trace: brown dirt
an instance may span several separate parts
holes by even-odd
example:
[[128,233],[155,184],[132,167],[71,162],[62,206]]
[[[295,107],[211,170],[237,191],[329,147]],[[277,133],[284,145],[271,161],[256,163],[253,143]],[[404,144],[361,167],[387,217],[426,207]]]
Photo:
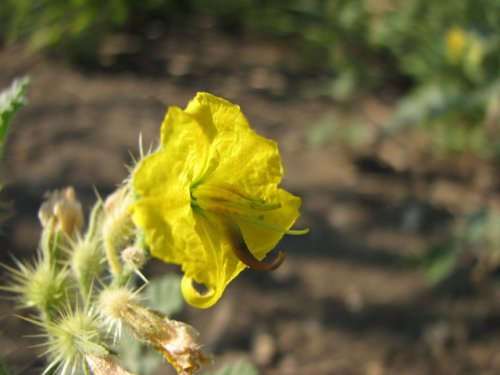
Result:
[[[93,186],[104,196],[126,176],[126,164],[130,162],[129,151],[136,152],[140,132],[146,145],[155,141],[167,105],[184,106],[196,91],[209,91],[239,103],[258,132],[279,141],[287,174],[283,185],[304,199],[303,215],[298,226],[310,227],[310,235],[285,239],[279,247],[289,253],[286,262],[274,273],[265,274],[248,271],[232,283],[219,304],[206,312],[187,307],[181,317],[201,331],[201,341],[216,354],[215,367],[242,357],[254,362],[265,375],[325,374],[408,375],[457,374],[500,374],[500,292],[488,283],[472,284],[469,280],[466,263],[449,280],[434,287],[425,282],[420,270],[404,267],[406,256],[422,254],[453,227],[455,216],[483,203],[498,202],[498,170],[489,163],[469,155],[436,161],[420,150],[426,147],[410,134],[379,140],[377,129],[390,114],[392,101],[381,96],[360,99],[348,107],[339,108],[326,98],[304,98],[299,89],[306,79],[295,74],[286,49],[263,41],[241,39],[206,31],[203,36],[167,36],[146,43],[129,37],[111,41],[103,51],[100,68],[76,67],[55,58],[29,56],[21,45],[0,50],[0,82],[3,88],[15,75],[28,74],[34,79],[29,92],[30,103],[17,118],[3,167],[6,186],[1,199],[12,202],[14,213],[4,226],[0,262],[11,263],[10,253],[21,259],[32,256],[40,230],[35,214],[46,190],[73,185],[88,208],[94,198]],[[32,325],[12,316],[12,301],[1,299],[2,331],[0,349],[9,364],[27,374],[38,374],[44,360],[34,357],[41,349],[29,347],[37,342],[22,335],[33,333]],[[330,110],[366,123],[361,145],[355,147],[333,141],[321,147],[311,147],[305,140],[313,126]],[[166,270],[157,262],[149,267],[150,274]],[[159,373],[172,373],[165,365]]]

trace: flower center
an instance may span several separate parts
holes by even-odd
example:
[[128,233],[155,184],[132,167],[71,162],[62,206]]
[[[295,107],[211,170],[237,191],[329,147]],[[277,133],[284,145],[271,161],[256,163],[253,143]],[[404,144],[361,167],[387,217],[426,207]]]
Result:
[[299,235],[307,233],[309,229],[301,230],[290,230],[264,221],[264,212],[275,210],[281,208],[281,203],[269,203],[262,199],[254,197],[250,197],[234,188],[232,185],[219,185],[202,184],[191,187],[191,205],[194,210],[209,211],[234,218],[241,219],[253,224],[264,227],[271,230],[286,234]]
[[235,219],[243,220],[270,230],[286,234],[305,234],[309,230],[291,230],[269,223],[264,220],[264,213],[281,208],[281,203],[271,203],[259,198],[249,196],[236,189],[231,185],[222,185],[201,184],[195,185],[191,188],[191,206],[195,212],[212,212],[220,215],[224,217],[231,239],[233,252],[244,264],[251,268],[259,270],[272,270],[277,268],[284,260],[284,253],[280,252],[277,258],[269,264],[256,259],[249,249],[244,240],[240,229]]
[[201,208],[203,210],[208,210],[227,215],[235,216],[239,217],[244,216],[254,216],[258,218],[261,212],[280,208],[281,204],[277,203],[273,204],[267,203],[261,199],[249,197],[235,189],[230,185],[221,186],[206,184],[201,184],[192,188],[191,193],[191,202],[192,206]]

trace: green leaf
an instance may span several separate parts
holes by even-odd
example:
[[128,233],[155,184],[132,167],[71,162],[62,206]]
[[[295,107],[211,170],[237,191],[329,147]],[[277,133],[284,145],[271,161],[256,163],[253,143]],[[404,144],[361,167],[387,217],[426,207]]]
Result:
[[357,86],[356,77],[355,72],[350,70],[346,70],[340,73],[338,77],[332,81],[331,86],[331,97],[335,100],[341,102],[347,102],[353,99]]
[[435,84],[431,84],[426,86],[421,87],[400,101],[397,106],[394,116],[390,121],[386,130],[389,133],[399,129],[415,126],[419,126],[433,117],[440,115],[445,112],[454,93],[446,91],[440,86]]
[[431,283],[435,284],[443,280],[447,277],[454,271],[458,257],[460,253],[458,243],[453,243],[447,246],[437,248],[431,251],[422,261],[422,263],[426,279]]
[[140,343],[129,333],[126,330],[119,341],[119,352],[121,361],[124,367],[136,374],[147,375],[152,374],[160,366],[163,361],[163,357],[158,352],[151,350]]
[[2,358],[0,358],[0,375],[9,375],[10,373],[7,368]]
[[16,113],[26,102],[26,92],[27,88],[30,84],[30,80],[27,76],[19,79],[14,80],[10,87],[0,92],[0,158],[2,157],[6,142],[11,126],[13,120]]
[[327,144],[334,138],[338,120],[336,116],[332,114],[328,114],[322,118],[315,124],[311,128],[306,135],[308,144],[313,147],[319,147]]
[[181,277],[174,274],[168,274],[160,278],[153,279],[146,289],[145,294],[150,306],[155,309],[160,311],[165,314],[170,316],[180,312],[183,307],[183,302],[180,285],[181,283]]
[[224,366],[216,372],[205,373],[204,375],[258,375],[258,371],[253,365],[248,362],[241,361],[236,363],[230,364]]

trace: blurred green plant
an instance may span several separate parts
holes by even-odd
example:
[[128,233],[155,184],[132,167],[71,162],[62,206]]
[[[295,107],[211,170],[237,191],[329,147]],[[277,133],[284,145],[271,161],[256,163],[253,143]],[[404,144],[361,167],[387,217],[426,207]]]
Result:
[[173,20],[180,15],[177,9],[182,9],[182,2],[171,0],[149,0],[138,2],[131,0],[112,0],[106,1],[84,0],[5,0],[0,3],[0,18],[5,28],[0,34],[0,38],[8,42],[12,42],[20,38],[27,38],[32,49],[36,51],[46,49],[59,52],[63,55],[81,61],[91,61],[95,60],[100,47],[106,36],[115,31],[128,30],[134,26],[144,24],[149,17],[167,15]]
[[[471,151],[487,157],[498,157],[500,153],[500,45],[500,3],[495,0],[467,0],[458,2],[451,0],[436,2],[417,0],[398,2],[379,0],[343,0],[337,1],[281,0],[270,2],[251,0],[202,0],[192,3],[193,10],[202,14],[209,14],[225,27],[244,32],[278,38],[295,47],[302,59],[302,69],[312,68],[327,75],[302,91],[306,95],[325,95],[341,102],[348,101],[361,92],[372,91],[394,84],[402,93],[402,99],[397,105],[396,112],[384,129],[384,134],[389,135],[408,127],[421,128],[427,133],[438,153]],[[336,133],[326,130],[328,126],[323,123],[320,127],[327,132]],[[331,126],[336,127],[334,120]]]
[[229,364],[224,366],[217,371],[213,372],[205,373],[205,375],[257,375],[258,371],[253,365],[248,362],[242,361]]
[[332,112],[327,114],[316,122],[312,126],[306,137],[307,144],[313,147],[320,147],[334,140],[339,141],[354,148],[360,147],[366,140],[367,136],[366,127],[366,123],[354,118],[353,116],[340,116],[336,113]]
[[[196,11],[212,15],[221,23],[244,32],[280,38],[298,49],[303,66],[334,73],[334,85],[329,84],[330,94],[334,95],[341,91],[339,86],[353,86],[357,83],[376,80],[380,64],[372,64],[383,56],[370,46],[369,34],[369,10],[363,0],[316,1],[304,0],[280,0],[269,2],[254,0],[233,1],[229,0],[202,0],[196,2]],[[370,74],[364,74],[367,65],[371,65]]]
[[[2,159],[4,152],[8,136],[10,132],[13,120],[16,114],[26,103],[26,93],[27,89],[30,84],[30,80],[27,76],[22,78],[15,79],[9,87],[0,92],[0,160]],[[0,375],[6,375],[10,374],[4,362],[2,357],[4,353],[0,357]],[[5,207],[3,203],[0,203],[0,208],[4,209]],[[3,212],[0,216],[0,220],[4,218]]]
[[11,127],[14,118],[19,109],[26,103],[26,91],[30,83],[30,79],[26,77],[14,79],[10,87],[0,92],[0,160],[4,153],[5,146]]
[[472,281],[477,282],[490,278],[500,267],[500,234],[498,230],[500,226],[500,211],[494,209],[482,208],[457,218],[457,225],[452,236],[435,247],[422,257],[411,259],[411,263],[418,266],[422,269],[427,280],[431,283],[435,284],[447,278],[460,267],[470,268]]
[[[237,32],[276,38],[294,46],[301,58],[302,69],[309,67],[329,74],[331,79],[323,80],[320,92],[340,100],[347,100],[360,90],[374,89],[384,84],[405,82],[415,84],[417,97],[433,92],[437,85],[448,100],[445,110],[437,112],[427,106],[420,108],[426,118],[436,119],[459,110],[463,113],[452,120],[472,126],[483,119],[498,120],[499,102],[498,52],[500,48],[500,4],[495,0],[445,0],[438,2],[415,0],[396,2],[381,0],[278,0],[270,2],[259,0],[148,0],[140,2],[129,0],[112,0],[105,2],[90,0],[6,0],[0,4],[0,19],[5,26],[4,39],[11,41],[22,36],[27,37],[33,47],[54,49],[78,58],[95,57],[96,51],[106,35],[115,31],[143,31],[151,19],[162,19],[169,25],[186,24],[186,28],[196,24],[185,20],[197,20],[201,17],[210,18],[220,27]],[[394,123],[407,122],[409,115],[395,116]]]
[[0,375],[9,375],[10,373],[7,368],[3,362],[3,361],[0,357]]
[[386,49],[397,58],[399,71],[412,79],[415,87],[399,104],[395,115],[388,126],[389,133],[408,126],[422,126],[429,131],[435,145],[441,149],[453,152],[471,151],[490,157],[499,156],[500,104],[500,3],[494,0],[466,1],[459,2],[448,0],[437,2],[410,0],[399,4],[393,9],[382,14],[371,30],[371,37],[375,45]]

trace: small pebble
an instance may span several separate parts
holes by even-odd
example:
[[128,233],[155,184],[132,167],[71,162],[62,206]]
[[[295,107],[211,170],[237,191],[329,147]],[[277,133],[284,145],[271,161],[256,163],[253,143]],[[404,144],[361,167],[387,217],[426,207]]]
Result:
[[274,339],[272,335],[268,333],[262,332],[256,334],[253,341],[252,350],[252,355],[254,360],[257,365],[261,367],[265,367],[269,365],[273,360],[275,356],[276,350],[276,344]]

